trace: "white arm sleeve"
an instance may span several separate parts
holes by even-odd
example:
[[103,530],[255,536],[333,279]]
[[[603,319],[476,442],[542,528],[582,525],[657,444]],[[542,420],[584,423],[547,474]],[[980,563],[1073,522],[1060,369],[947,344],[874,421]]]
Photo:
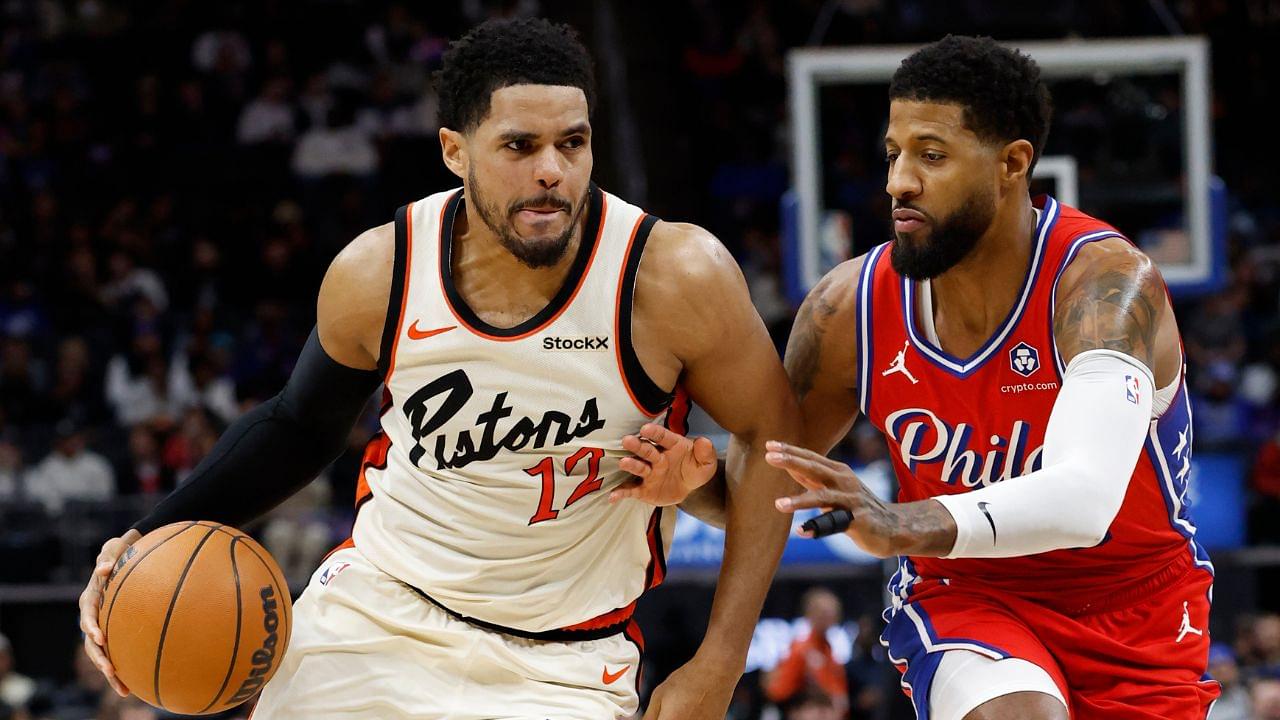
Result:
[[956,542],[947,558],[989,558],[1022,556],[1066,548],[1092,547],[1102,541],[1121,506],[1133,471],[1148,434],[1155,388],[1151,371],[1137,359],[1116,351],[1097,349],[1078,354],[1068,366],[1045,433],[1041,469],[972,492],[934,497],[950,512],[958,527]]

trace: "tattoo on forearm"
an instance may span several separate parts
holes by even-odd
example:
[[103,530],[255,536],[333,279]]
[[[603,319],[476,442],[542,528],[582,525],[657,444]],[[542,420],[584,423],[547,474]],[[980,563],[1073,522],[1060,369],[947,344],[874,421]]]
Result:
[[816,284],[797,313],[786,351],[784,365],[798,399],[802,399],[813,388],[814,378],[819,368],[823,337],[830,319],[838,309],[824,296],[833,278],[829,275]]
[[950,552],[954,546],[957,532],[954,520],[946,509],[938,502],[926,500],[878,508],[884,515],[883,521],[888,529],[895,551],[899,554],[929,557],[941,557]]
[[1151,367],[1154,363],[1156,334],[1165,302],[1162,287],[1146,258],[1131,258],[1119,263],[1111,259],[1105,268],[1089,268],[1088,275],[1059,300],[1054,315],[1054,330],[1059,349],[1064,357],[1072,357],[1084,351],[1095,349],[1110,349],[1130,355]]

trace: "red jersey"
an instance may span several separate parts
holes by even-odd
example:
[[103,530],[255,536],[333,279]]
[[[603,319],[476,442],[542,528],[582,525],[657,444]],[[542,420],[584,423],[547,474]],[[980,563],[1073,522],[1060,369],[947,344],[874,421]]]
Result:
[[[900,487],[900,503],[965,492],[1039,469],[1044,433],[1066,369],[1056,348],[1052,322],[1056,287],[1063,271],[1084,244],[1121,235],[1115,228],[1044,195],[1033,202],[1040,211],[1029,269],[1016,304],[994,335],[969,358],[955,358],[929,339],[930,318],[916,309],[923,288],[892,270],[888,242],[867,255],[857,291],[860,410],[884,433]],[[890,586],[897,607],[909,598],[912,586],[921,578],[978,585],[1072,612],[1125,587],[1151,579],[1175,561],[1211,569],[1207,555],[1194,540],[1194,528],[1185,501],[1191,458],[1191,412],[1182,372],[1171,404],[1152,424],[1123,503],[1104,540],[1098,546],[1001,559],[903,558]]]

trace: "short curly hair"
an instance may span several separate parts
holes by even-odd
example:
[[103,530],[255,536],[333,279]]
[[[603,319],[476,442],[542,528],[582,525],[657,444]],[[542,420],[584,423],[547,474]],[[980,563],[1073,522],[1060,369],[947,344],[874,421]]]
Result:
[[948,35],[943,39],[925,46],[905,58],[892,77],[889,90],[890,99],[952,103],[963,106],[965,123],[979,138],[987,142],[1005,143],[1024,138],[1033,145],[1035,154],[1028,175],[1043,153],[1052,113],[1051,96],[1036,62],[1029,56],[998,44],[992,38]]
[[441,126],[462,132],[470,132],[482,122],[489,113],[492,92],[517,83],[579,87],[585,93],[589,114],[595,107],[595,84],[593,62],[573,27],[539,18],[487,21],[475,27],[450,45],[435,76],[439,97],[439,118]]

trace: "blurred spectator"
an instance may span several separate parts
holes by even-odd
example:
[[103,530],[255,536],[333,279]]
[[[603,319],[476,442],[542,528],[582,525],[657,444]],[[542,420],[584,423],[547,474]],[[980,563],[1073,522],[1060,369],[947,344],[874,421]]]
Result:
[[1259,449],[1255,457],[1250,477],[1253,490],[1258,494],[1250,514],[1250,540],[1255,543],[1280,543],[1280,525],[1273,521],[1280,513],[1280,431],[1276,431]]
[[857,629],[850,661],[845,667],[849,693],[850,716],[855,720],[876,718],[880,709],[886,704],[883,679],[888,661],[886,650],[879,642],[880,633],[883,623],[879,616],[874,614],[864,614],[858,618]]
[[164,445],[163,454],[163,465],[167,473],[172,475],[177,484],[181,484],[212,448],[218,437],[218,433],[214,428],[206,411],[199,407],[192,407],[186,411],[176,432],[171,434]]
[[138,425],[131,429],[128,436],[128,454],[119,474],[119,486],[122,493],[152,495],[171,489],[174,485],[174,478],[163,463],[160,445],[155,433],[152,429],[144,425]]
[[28,677],[19,673],[15,669],[11,643],[6,636],[0,633],[0,705],[6,705],[12,708],[20,709],[25,707],[35,694],[37,689],[35,681]]
[[1222,693],[1213,706],[1212,720],[1250,720],[1252,711],[1248,687],[1242,681],[1238,664],[1234,653],[1228,645],[1221,643],[1215,643],[1210,647],[1208,674],[1222,685]]
[[[105,692],[102,697],[102,702],[96,720],[160,720],[162,716],[159,711],[132,695],[122,698],[112,692]],[[174,716],[165,715],[166,719]]]
[[[1251,697],[1253,712],[1250,720],[1280,720],[1280,679],[1270,678],[1264,678],[1254,682],[1252,686]],[[1216,711],[1212,714],[1212,720],[1219,720]]]
[[294,110],[289,101],[290,84],[286,77],[274,77],[265,82],[259,95],[244,107],[238,122],[237,139],[241,144],[251,144],[268,142],[277,143],[286,143],[292,141],[294,134]]
[[1269,613],[1250,619],[1244,619],[1238,624],[1236,650],[1238,659],[1242,666],[1249,668],[1254,674],[1280,677],[1280,615]]
[[53,451],[29,471],[26,481],[29,496],[43,504],[50,514],[58,514],[67,500],[105,501],[112,498],[116,491],[114,472],[109,462],[102,456],[87,449],[83,432],[72,420],[62,420],[55,429],[56,437]]
[[296,147],[292,161],[292,169],[299,178],[312,180],[337,175],[368,177],[377,171],[379,163],[377,151],[366,131],[356,124],[353,109],[344,101],[329,110],[324,124],[313,127],[303,134]]
[[24,485],[21,447],[5,439],[0,439],[0,504],[11,503],[22,499],[25,493]]
[[106,407],[95,378],[91,375],[92,361],[88,344],[82,337],[73,336],[62,339],[58,346],[57,356],[50,388],[46,399],[45,412],[49,418],[70,418],[79,423],[98,423],[106,418]]
[[1248,406],[1238,394],[1238,372],[1236,366],[1225,360],[1219,360],[1204,368],[1196,382],[1201,392],[1193,393],[1192,400],[1195,444],[1197,450],[1232,450],[1243,446],[1247,439],[1249,412]]
[[133,257],[128,252],[119,251],[112,253],[108,261],[108,279],[101,291],[101,298],[106,305],[123,310],[134,300],[143,299],[150,303],[155,312],[162,312],[168,307],[168,294],[163,281],[158,273],[150,268],[138,267]]
[[107,400],[112,407],[117,421],[125,427],[152,421],[170,421],[179,409],[171,391],[172,374],[164,356],[161,338],[153,331],[144,331],[134,337],[128,352],[115,355],[107,365],[105,382]]
[[41,365],[32,355],[32,348],[26,339],[18,337],[5,337],[0,345],[0,414],[6,422],[19,426],[32,421],[39,416],[40,397],[44,384],[44,380]]
[[173,389],[174,408],[186,410],[195,408],[213,413],[224,424],[232,422],[239,414],[234,380],[218,367],[218,359],[203,353],[190,357],[183,353],[175,357],[170,374],[170,382]]
[[269,514],[262,535],[263,544],[275,559],[292,587],[304,586],[308,578],[334,543],[329,522],[329,483],[313,481]]
[[1241,360],[1246,350],[1245,336],[1240,316],[1240,294],[1229,291],[1210,296],[1193,315],[1186,327],[1186,347],[1189,356],[1195,366],[1206,367],[1214,363],[1224,361],[1233,366]]
[[72,664],[75,676],[72,681],[54,690],[49,697],[49,702],[55,710],[55,716],[60,720],[85,720],[96,718],[103,693],[110,692],[105,678],[85,652],[83,644],[78,643],[74,651]]
[[830,696],[820,691],[809,690],[799,694],[788,707],[784,716],[785,720],[840,720],[845,716]]
[[840,600],[828,589],[815,587],[806,592],[802,599],[803,615],[808,624],[808,632],[794,641],[786,658],[763,678],[766,694],[770,700],[785,707],[808,691],[818,691],[830,698],[837,711],[836,717],[843,717],[847,709],[848,691],[844,668],[836,661],[827,638],[827,630],[840,622],[842,611]]

